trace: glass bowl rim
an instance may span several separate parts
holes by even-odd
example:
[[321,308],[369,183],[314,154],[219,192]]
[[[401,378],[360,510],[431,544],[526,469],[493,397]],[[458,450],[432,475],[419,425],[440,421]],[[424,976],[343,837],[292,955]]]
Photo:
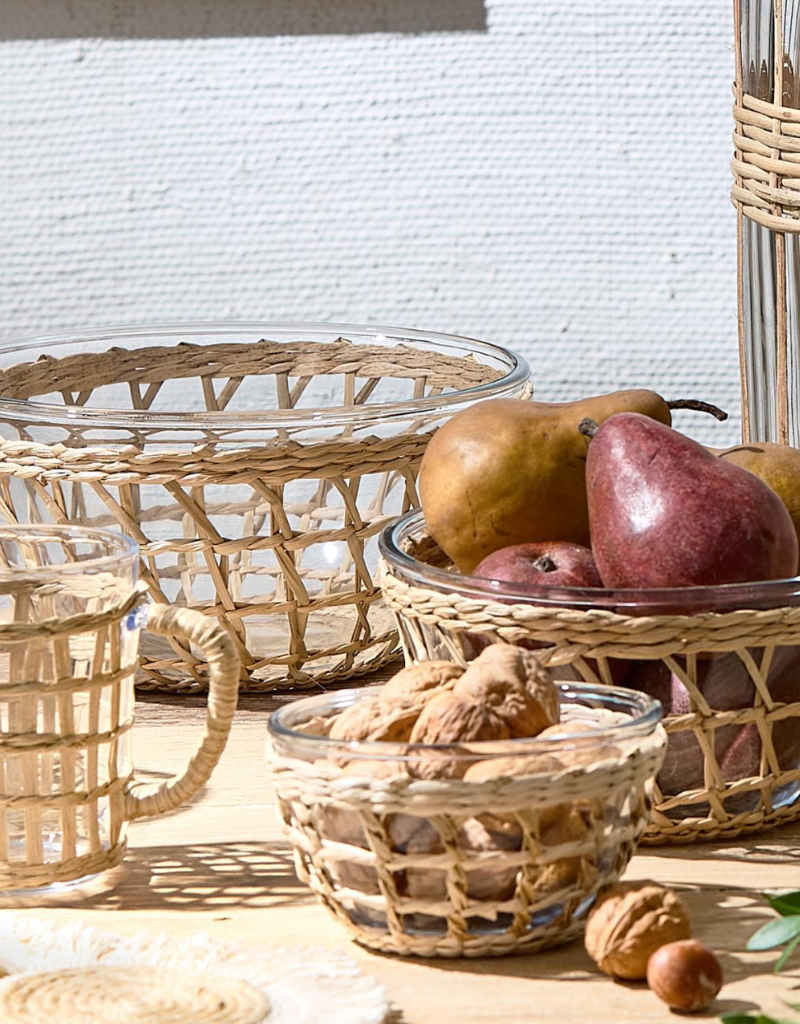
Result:
[[555,608],[566,607],[577,610],[597,609],[611,611],[637,606],[675,606],[666,613],[662,607],[651,614],[684,615],[697,614],[690,610],[680,611],[680,605],[712,605],[715,612],[722,605],[725,611],[749,608],[752,603],[769,602],[772,607],[779,607],[779,600],[800,597],[800,577],[748,583],[734,583],[711,586],[690,586],[666,588],[618,588],[541,587],[521,589],[509,583],[455,572],[431,566],[404,551],[401,545],[402,539],[425,526],[424,511],[417,509],[406,513],[387,524],[379,535],[379,552],[388,565],[399,569],[403,577],[419,586],[482,600],[513,598],[514,603]]
[[0,541],[7,537],[32,535],[35,540],[37,534],[44,535],[43,539],[68,539],[90,543],[112,543],[115,550],[77,561],[40,566],[35,565],[12,568],[0,567],[0,581],[15,583],[47,576],[60,576],[66,573],[87,573],[99,571],[121,561],[132,560],[135,567],[138,548],[137,542],[125,534],[102,528],[61,524],[16,523],[12,524],[0,524]]
[[561,694],[597,699],[603,705],[615,703],[638,711],[628,721],[576,733],[565,732],[557,738],[540,739],[536,737],[498,741],[488,741],[456,744],[404,743],[384,741],[346,741],[305,733],[284,723],[285,717],[307,710],[311,719],[325,710],[338,711],[364,700],[379,699],[380,687],[354,688],[333,691],[288,702],[272,713],[267,723],[267,730],[273,740],[290,748],[285,756],[293,756],[296,749],[303,748],[320,758],[346,755],[352,759],[405,761],[416,760],[423,754],[433,752],[444,754],[454,760],[483,760],[501,757],[518,757],[553,754],[568,745],[570,749],[602,747],[620,740],[653,735],[663,717],[662,707],[659,701],[640,691],[620,687],[574,682],[555,682]]
[[522,388],[531,376],[529,364],[523,357],[501,345],[447,333],[372,324],[278,320],[211,320],[207,321],[168,321],[74,328],[46,334],[0,338],[0,355],[65,345],[72,343],[107,341],[117,345],[139,338],[179,338],[191,343],[193,335],[312,332],[323,334],[353,334],[377,341],[381,336],[422,346],[441,343],[470,352],[478,351],[503,361],[508,368],[501,378],[443,395],[364,406],[253,411],[153,412],[145,410],[123,410],[52,404],[0,397],[0,419],[23,420],[36,423],[142,428],[182,427],[188,429],[199,426],[274,429],[293,427],[332,427],[366,423],[439,411],[481,399],[505,396],[516,388]]

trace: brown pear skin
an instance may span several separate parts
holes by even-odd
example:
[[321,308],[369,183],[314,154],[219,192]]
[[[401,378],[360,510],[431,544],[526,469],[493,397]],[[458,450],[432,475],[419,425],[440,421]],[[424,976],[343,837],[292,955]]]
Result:
[[755,474],[776,492],[788,509],[800,542],[800,449],[781,444],[765,442],[738,445],[724,450],[710,449],[714,454]]
[[730,461],[716,457],[703,446],[653,419],[632,412],[611,417],[596,431],[589,447],[586,472],[593,552],[604,585],[609,588],[653,588],[715,585],[794,577],[798,568],[798,539],[790,516],[779,496],[758,477]]
[[495,399],[479,403],[455,415],[434,435],[423,458],[419,479],[420,498],[429,532],[462,573],[469,573],[488,555],[501,548],[529,542],[565,541],[588,546],[590,537],[585,478],[588,439],[578,432],[578,425],[585,416],[600,424],[616,413],[635,411],[668,425],[672,420],[667,402],[651,390],[627,390],[568,403],[527,402],[514,399]]

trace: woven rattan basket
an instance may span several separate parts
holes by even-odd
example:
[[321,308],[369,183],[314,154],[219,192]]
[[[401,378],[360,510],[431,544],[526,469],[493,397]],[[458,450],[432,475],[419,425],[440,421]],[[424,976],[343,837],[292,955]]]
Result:
[[[517,740],[509,757],[509,744],[476,743],[450,747],[372,743],[342,744],[326,737],[326,722],[355,700],[372,700],[369,691],[342,691],[285,705],[271,719],[268,759],[284,822],[294,850],[298,874],[358,942],[378,951],[428,957],[491,956],[535,951],[568,941],[581,933],[596,893],[621,877],[650,815],[648,789],[663,757],[666,744],[657,705],[642,696],[575,685],[560,698],[564,731],[576,719],[602,732],[580,734],[575,744]],[[489,765],[493,757],[525,760],[525,771],[477,781],[439,776],[479,762]]]
[[639,688],[662,702],[670,747],[655,789],[653,819],[642,839],[650,843],[682,843],[733,836],[765,829],[800,817],[800,588],[795,581],[698,591],[691,597],[712,610],[678,610],[634,600],[632,591],[609,594],[604,608],[595,593],[576,591],[549,598],[499,596],[496,586],[457,575],[426,532],[423,515],[414,512],[386,531],[382,539],[382,584],[387,602],[396,614],[408,662],[443,658],[464,663],[488,642],[503,641],[536,648],[557,677]]
[[[441,422],[470,403],[486,397],[529,395],[528,366],[509,353],[484,343],[411,331],[318,325],[172,325],[84,332],[0,345],[0,513],[7,521],[66,522],[122,529],[139,543],[142,575],[154,600],[192,608],[217,618],[234,638],[243,667],[242,689],[300,687],[370,671],[398,654],[398,636],[376,583],[377,535],[387,520],[417,503],[415,476],[428,439]],[[207,667],[195,647],[150,638],[142,650],[140,684],[153,689],[190,690],[207,686]]]

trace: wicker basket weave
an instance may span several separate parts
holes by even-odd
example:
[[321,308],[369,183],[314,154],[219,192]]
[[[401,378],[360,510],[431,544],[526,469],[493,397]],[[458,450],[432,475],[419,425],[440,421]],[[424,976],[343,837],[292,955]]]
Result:
[[[140,584],[133,588],[111,570],[83,575],[80,561],[54,567],[6,570],[0,583],[0,606],[4,618],[0,630],[0,891],[27,892],[85,879],[118,865],[124,856],[126,822],[163,813],[179,808],[205,784],[224,750],[236,706],[238,687],[238,660],[227,633],[214,622],[188,609],[152,606],[146,628],[162,636],[180,636],[203,650],[210,664],[209,705],[201,743],[182,776],[154,784],[135,781],[130,751],[130,736],[134,723],[133,677],[145,595]],[[59,535],[23,526],[10,540],[5,527],[3,540],[32,552],[58,543]]]
[[[665,753],[665,736],[661,727],[623,749],[611,746],[596,759],[557,771],[483,781],[414,778],[402,770],[387,779],[343,771],[332,759],[302,760],[268,747],[268,759],[286,830],[292,844],[298,874],[358,942],[377,951],[429,957],[479,957],[531,952],[567,942],[583,931],[587,913],[599,891],[621,878],[650,815],[649,788]],[[594,708],[582,720],[599,727],[617,724],[619,716]],[[480,839],[500,820],[508,843],[483,848]]]
[[[217,618],[230,632],[242,661],[242,690],[268,690],[282,686],[301,687],[367,672],[398,656],[398,636],[373,576],[377,563],[376,536],[389,518],[417,504],[415,477],[430,434],[458,405],[482,396],[469,391],[499,381],[516,364],[514,395],[526,394],[527,368],[520,361],[479,360],[451,340],[449,350],[348,341],[219,341],[211,331],[201,344],[180,343],[180,332],[164,330],[164,344],[125,348],[75,342],[72,354],[58,357],[59,345],[39,345],[40,358],[24,362],[12,347],[0,362],[0,506],[5,520],[116,526],[139,542],[142,577],[155,601],[190,607]],[[142,649],[140,687],[189,691],[207,687],[207,668],[198,651],[183,643],[148,640]],[[159,342],[159,330],[147,328],[131,334]],[[227,336],[260,337],[232,326]],[[471,343],[477,351],[504,352]],[[174,409],[197,411],[172,415]]]
[[[687,843],[759,831],[800,818],[800,607],[704,612],[694,615],[633,616],[606,610],[508,603],[410,583],[394,566],[382,563],[381,576],[385,598],[397,617],[408,661],[444,659],[465,663],[484,642],[502,641],[535,647],[557,677],[638,687],[662,701],[668,711],[678,688],[688,705],[663,721],[670,740],[666,763],[655,788],[653,819],[641,840],[645,843]],[[427,564],[445,568],[447,561],[429,536],[422,534],[408,542],[408,553]]]

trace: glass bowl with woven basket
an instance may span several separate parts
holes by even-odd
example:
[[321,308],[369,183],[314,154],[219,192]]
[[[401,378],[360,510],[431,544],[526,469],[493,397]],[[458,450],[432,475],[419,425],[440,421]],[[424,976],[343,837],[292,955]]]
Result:
[[800,817],[800,579],[708,587],[617,591],[594,588],[516,588],[512,585],[458,573],[428,533],[422,511],[408,513],[386,528],[380,539],[383,595],[396,614],[407,662],[435,659],[469,662],[488,642],[503,641],[536,649],[557,678],[633,688],[648,694],[662,703],[670,746],[657,781],[653,819],[642,841],[684,843],[706,839],[722,839],[771,827]]
[[359,942],[378,951],[430,957],[470,957],[530,952],[565,942],[580,934],[598,891],[620,879],[650,815],[649,791],[667,746],[658,703],[633,691],[574,683],[559,686],[562,736],[452,745],[341,741],[327,735],[336,716],[356,702],[375,702],[376,689],[347,690],[305,698],[283,706],[270,718],[267,757],[284,825],[293,847],[298,874]]
[[[120,529],[139,543],[142,575],[154,600],[198,609],[223,623],[237,644],[243,667],[242,690],[308,686],[369,671],[397,655],[397,634],[375,581],[378,532],[389,519],[418,503],[414,480],[430,434],[450,416],[474,402],[493,397],[529,397],[529,370],[524,360],[497,346],[453,336],[371,326],[255,322],[147,325],[74,331],[0,343],[0,514],[7,520],[71,523]],[[139,684],[154,689],[187,690],[206,687],[207,669],[197,650],[157,640],[143,648]]]

